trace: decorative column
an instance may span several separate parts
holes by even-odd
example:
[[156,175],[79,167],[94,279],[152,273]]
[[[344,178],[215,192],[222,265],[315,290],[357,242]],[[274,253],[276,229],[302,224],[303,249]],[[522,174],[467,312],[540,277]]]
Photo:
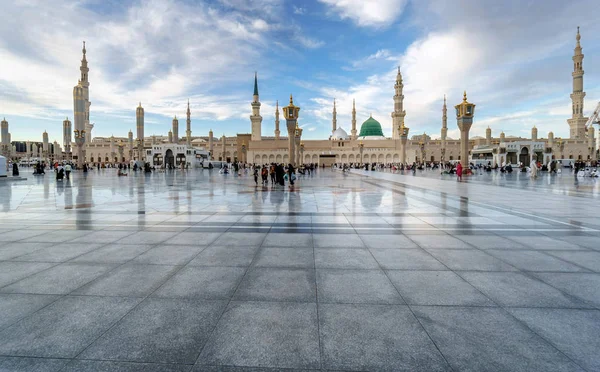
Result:
[[286,117],[286,123],[288,134],[288,149],[289,163],[294,165],[296,163],[295,158],[295,134],[300,107],[295,106],[293,103],[293,97],[294,96],[290,95],[290,102],[288,106],[283,108],[285,119]]
[[302,158],[300,155],[300,147],[302,132],[302,128],[299,128],[298,123],[296,123],[295,136],[295,152],[296,150],[295,156],[296,160],[296,164],[292,163],[292,164],[300,166],[303,163]]
[[191,132],[192,134],[191,127],[191,115],[189,99],[188,100],[188,104],[186,113],[187,117],[186,122],[186,143],[187,147],[191,147]]
[[130,130],[128,134],[128,153],[129,159],[130,161],[134,159],[134,152],[133,154],[134,145],[133,134],[131,130]]
[[[304,159],[304,142],[300,142],[300,159]],[[301,164],[304,162],[302,161],[299,163]]]
[[222,152],[221,161],[226,161],[226,138],[224,134],[223,135],[221,139],[222,139]]
[[209,152],[210,160],[216,159],[214,157],[213,149],[214,151],[213,145],[214,147],[214,140],[213,133],[212,129],[210,129],[209,134],[209,138],[208,143],[209,141]]
[[463,168],[463,174],[467,173],[469,165],[468,157],[469,153],[469,132],[472,125],[474,113],[475,105],[467,101],[466,90],[463,96],[463,102],[455,106],[457,118],[457,124],[461,134],[460,149],[461,147],[461,159],[460,161]]
[[361,141],[359,144],[360,160],[360,164],[362,167],[363,161],[363,155],[364,147],[364,143]]
[[138,107],[136,110],[136,117],[137,139],[137,147],[138,145],[137,152],[138,152],[137,157],[137,161],[144,161],[144,110],[140,102]]
[[408,136],[409,132],[409,128],[407,127],[403,124],[400,129],[400,143],[401,147],[400,152],[400,163],[404,165],[408,162],[406,162],[407,156],[406,158],[407,151],[406,147],[407,147]]

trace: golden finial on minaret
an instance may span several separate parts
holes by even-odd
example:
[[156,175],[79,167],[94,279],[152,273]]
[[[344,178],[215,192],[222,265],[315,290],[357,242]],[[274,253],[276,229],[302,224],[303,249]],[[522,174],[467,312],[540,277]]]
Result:
[[465,89],[463,96],[463,102],[467,102],[467,94]]
[[290,106],[293,106],[293,97],[291,93],[290,96]]

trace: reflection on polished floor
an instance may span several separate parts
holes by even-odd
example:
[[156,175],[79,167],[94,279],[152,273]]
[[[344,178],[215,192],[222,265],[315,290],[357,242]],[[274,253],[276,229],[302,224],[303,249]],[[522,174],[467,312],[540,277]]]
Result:
[[0,184],[0,371],[269,371],[274,370],[403,371],[600,371],[600,194],[597,180],[577,180],[567,174],[531,179],[522,175],[483,174],[460,183],[436,172],[399,174],[357,171],[347,174],[326,169],[299,179],[294,190],[255,186],[250,176],[221,175],[217,172],[195,171],[116,176],[116,172],[106,171],[74,174],[70,182],[56,182],[50,174],[40,178],[23,171],[27,181]]

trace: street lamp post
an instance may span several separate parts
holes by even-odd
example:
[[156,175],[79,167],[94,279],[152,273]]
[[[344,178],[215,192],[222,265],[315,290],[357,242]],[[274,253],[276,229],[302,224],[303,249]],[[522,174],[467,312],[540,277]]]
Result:
[[467,101],[466,90],[463,96],[463,102],[455,106],[457,118],[457,124],[461,133],[461,139],[460,143],[461,149],[461,160],[460,160],[463,170],[463,174],[467,174],[469,164],[468,160],[469,148],[469,132],[472,125],[474,113],[475,105]]

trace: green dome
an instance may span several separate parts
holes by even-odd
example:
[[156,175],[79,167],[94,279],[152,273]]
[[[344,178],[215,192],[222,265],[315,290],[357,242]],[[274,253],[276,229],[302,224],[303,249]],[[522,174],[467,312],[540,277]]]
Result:
[[380,123],[371,117],[369,117],[361,126],[359,137],[376,136],[378,136],[383,137],[384,135],[382,131],[382,128]]

